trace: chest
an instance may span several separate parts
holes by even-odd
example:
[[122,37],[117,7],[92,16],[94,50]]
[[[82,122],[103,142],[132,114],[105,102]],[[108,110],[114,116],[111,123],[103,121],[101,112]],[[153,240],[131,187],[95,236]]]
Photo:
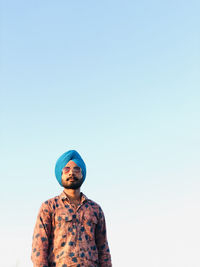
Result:
[[98,211],[96,208],[86,204],[87,205],[81,205],[75,206],[77,205],[64,204],[66,205],[59,206],[59,208],[56,208],[54,213],[52,217],[52,225],[54,230],[54,234],[72,234],[76,232],[77,230],[81,235],[81,233],[85,234],[86,233],[89,238],[92,238],[95,232],[96,227],[98,222]]

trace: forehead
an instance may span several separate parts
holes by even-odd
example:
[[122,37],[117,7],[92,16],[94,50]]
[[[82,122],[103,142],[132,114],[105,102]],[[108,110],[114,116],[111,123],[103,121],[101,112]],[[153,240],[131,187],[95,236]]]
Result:
[[70,160],[65,166],[66,167],[73,167],[78,166],[74,161]]

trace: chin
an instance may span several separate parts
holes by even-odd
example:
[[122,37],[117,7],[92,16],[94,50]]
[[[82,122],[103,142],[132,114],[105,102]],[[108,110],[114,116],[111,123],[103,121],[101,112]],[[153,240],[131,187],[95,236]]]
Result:
[[79,189],[81,186],[83,182],[83,179],[80,180],[75,183],[72,183],[68,184],[70,183],[65,184],[64,182],[63,186],[64,188],[69,189]]
[[78,189],[81,187],[79,185],[75,186],[77,185],[64,185],[64,188],[69,189],[75,189],[73,190]]

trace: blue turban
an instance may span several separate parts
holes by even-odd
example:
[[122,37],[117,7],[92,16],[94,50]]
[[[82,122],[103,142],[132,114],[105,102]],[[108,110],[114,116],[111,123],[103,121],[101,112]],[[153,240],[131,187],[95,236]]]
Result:
[[63,186],[62,183],[62,177],[61,179],[62,174],[62,170],[70,160],[71,160],[77,164],[82,170],[83,180],[85,180],[86,174],[86,166],[83,160],[77,151],[73,150],[70,150],[66,152],[59,157],[56,163],[55,170],[55,174],[56,178],[61,186]]

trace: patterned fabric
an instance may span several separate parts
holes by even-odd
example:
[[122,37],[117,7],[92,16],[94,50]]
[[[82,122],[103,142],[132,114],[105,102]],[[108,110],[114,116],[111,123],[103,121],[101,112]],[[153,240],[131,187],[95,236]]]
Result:
[[100,206],[81,193],[81,203],[77,208],[75,205],[71,204],[64,191],[60,195],[45,202],[41,205],[34,230],[32,248],[32,253],[31,258],[35,267],[50,267],[54,266],[63,267],[78,267],[82,266],[87,267],[112,267],[111,258],[107,241],[105,220],[103,212]]
[[62,184],[62,180],[61,178],[62,174],[62,170],[65,166],[71,159],[73,161],[81,168],[82,172],[83,178],[85,181],[86,173],[86,166],[83,160],[78,152],[74,150],[69,150],[60,156],[56,163],[55,170],[55,174],[56,178],[61,186],[63,186]]

